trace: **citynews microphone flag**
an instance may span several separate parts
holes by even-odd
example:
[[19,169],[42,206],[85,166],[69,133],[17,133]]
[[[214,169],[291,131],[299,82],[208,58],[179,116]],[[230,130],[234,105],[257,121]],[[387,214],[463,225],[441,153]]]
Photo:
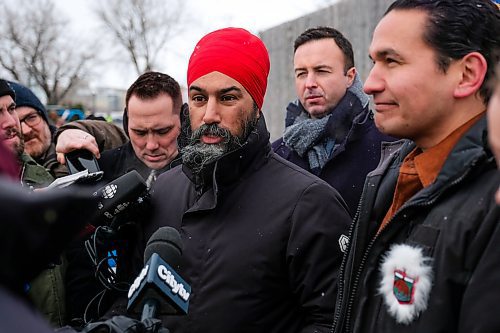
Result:
[[[179,276],[157,253],[153,253],[150,259],[144,267],[130,288],[128,295],[128,304],[127,309],[136,308],[148,295],[142,294],[141,290],[152,290],[156,289],[167,296],[172,301],[170,305],[166,304],[160,304],[162,308],[159,313],[183,314],[187,314],[189,305],[189,297],[191,293],[191,288],[186,281]],[[167,311],[172,306],[174,311]]]

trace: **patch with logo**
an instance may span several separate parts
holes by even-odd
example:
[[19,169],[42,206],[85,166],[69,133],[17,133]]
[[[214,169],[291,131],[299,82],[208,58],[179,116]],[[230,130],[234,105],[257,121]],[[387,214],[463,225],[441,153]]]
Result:
[[349,237],[343,234],[339,237],[338,243],[339,241],[339,245],[341,252],[346,253],[348,248],[349,242]]
[[380,294],[382,294],[389,313],[398,323],[408,325],[427,309],[428,301],[432,285],[432,273],[431,258],[425,257],[421,248],[412,246],[405,244],[396,244],[384,255],[380,269],[382,277],[379,287]]
[[103,198],[108,199],[109,199],[113,198],[117,191],[117,185],[113,184],[109,185],[106,185],[104,189],[102,190],[102,194]]
[[397,300],[401,304],[413,304],[413,292],[414,288],[413,287],[416,279],[409,277],[404,271],[396,270],[394,273],[394,278],[393,293]]

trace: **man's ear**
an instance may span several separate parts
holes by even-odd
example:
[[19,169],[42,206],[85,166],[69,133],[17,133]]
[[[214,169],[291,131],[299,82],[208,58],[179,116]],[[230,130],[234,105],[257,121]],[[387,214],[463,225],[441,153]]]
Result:
[[257,107],[258,113],[257,111],[257,117],[255,118],[259,119],[260,118],[262,114],[262,110],[259,108],[258,107],[259,106],[254,106]]
[[347,88],[350,88],[354,81],[354,77],[355,78],[357,72],[355,67],[352,67],[347,71],[346,76],[348,80],[346,89]]
[[483,82],[486,75],[487,69],[487,64],[486,60],[483,55],[478,52],[471,52],[465,56],[461,59],[459,64],[461,72],[461,77],[454,91],[454,97],[461,98],[476,94],[479,90]]

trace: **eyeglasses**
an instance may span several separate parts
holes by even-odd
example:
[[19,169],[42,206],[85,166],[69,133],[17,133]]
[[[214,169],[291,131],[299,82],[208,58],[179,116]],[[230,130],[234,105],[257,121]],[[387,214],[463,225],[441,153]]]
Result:
[[33,127],[39,124],[42,118],[41,118],[40,114],[36,113],[32,113],[21,119],[20,118],[20,123],[24,123],[23,122],[27,125],[31,127]]

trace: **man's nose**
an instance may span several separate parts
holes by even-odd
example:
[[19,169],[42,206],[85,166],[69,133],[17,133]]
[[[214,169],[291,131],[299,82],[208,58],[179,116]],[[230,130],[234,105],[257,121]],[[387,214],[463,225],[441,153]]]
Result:
[[21,122],[21,130],[24,135],[25,135],[29,134],[32,130],[33,129],[24,122]]
[[366,94],[373,95],[373,94],[384,90],[384,81],[382,78],[382,73],[378,66],[374,65],[370,71],[368,76],[364,84],[363,89]]
[[220,123],[221,119],[219,107],[219,105],[216,100],[210,98],[207,102],[204,115],[203,117],[203,121],[205,124]]
[[305,83],[306,88],[310,89],[318,87],[317,86],[317,81],[315,76],[314,73],[308,73],[306,78]]
[[159,146],[158,139],[154,133],[149,133],[147,134],[146,149],[153,151],[159,148]]
[[3,129],[11,128],[12,127],[16,127],[17,121],[17,115],[6,110],[2,110],[4,111],[0,111],[0,127]]

